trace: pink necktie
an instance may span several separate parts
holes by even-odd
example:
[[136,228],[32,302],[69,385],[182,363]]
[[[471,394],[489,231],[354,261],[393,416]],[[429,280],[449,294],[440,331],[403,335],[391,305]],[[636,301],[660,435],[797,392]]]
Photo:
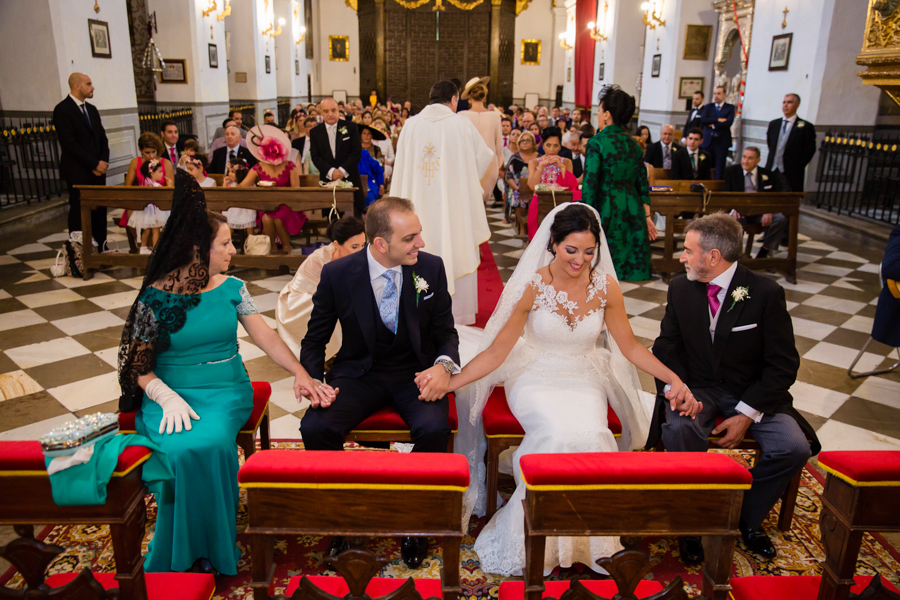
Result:
[[720,307],[720,302],[717,296],[719,292],[722,288],[717,285],[709,283],[707,286],[707,293],[709,306],[712,316],[715,317]]
[[176,152],[175,147],[170,148],[170,154],[172,163],[175,164],[177,163]]

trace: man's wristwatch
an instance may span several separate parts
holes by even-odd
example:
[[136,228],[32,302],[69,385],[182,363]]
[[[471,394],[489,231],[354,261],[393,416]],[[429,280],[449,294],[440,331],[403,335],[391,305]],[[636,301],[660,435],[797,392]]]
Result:
[[455,365],[452,360],[446,359],[441,359],[435,362],[436,365],[441,365],[446,370],[448,374],[452,374],[455,370]]

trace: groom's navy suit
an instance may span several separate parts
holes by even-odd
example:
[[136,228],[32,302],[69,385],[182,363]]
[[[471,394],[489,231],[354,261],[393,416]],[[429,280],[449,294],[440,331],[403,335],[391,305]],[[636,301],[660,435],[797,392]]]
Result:
[[[652,353],[684,381],[704,408],[695,420],[672,411],[663,394],[664,384],[657,379],[658,394],[647,446],[651,449],[661,437],[668,451],[706,451],[709,445],[708,438],[718,416],[733,417],[739,412],[739,401],[762,414],[762,421],[751,424],[749,430],[762,447],[763,455],[752,470],[754,484],[744,496],[742,518],[750,528],[758,528],[794,476],[806,463],[810,455],[819,453],[820,445],[811,426],[793,407],[789,389],[795,381],[800,362],[794,341],[791,318],[786,307],[784,289],[772,280],[738,265],[719,309],[714,338],[710,334],[711,323],[706,284],[679,276],[669,286],[666,309],[659,336],[654,342]],[[732,292],[741,285],[747,288],[749,297],[739,302],[733,301]]]
[[[368,246],[363,250],[325,265],[313,302],[307,333],[301,344],[300,362],[313,378],[323,379],[325,348],[339,320],[342,331],[342,345],[327,376],[327,383],[340,390],[330,407],[308,409],[301,423],[301,433],[306,448],[316,450],[341,450],[346,435],[359,423],[384,406],[393,406],[410,428],[416,451],[445,452],[447,445],[449,400],[445,397],[432,403],[418,400],[419,391],[414,381],[415,373],[430,368],[438,357],[446,356],[459,365],[458,335],[455,329],[444,266],[440,258],[420,251],[416,265],[403,267],[396,335],[382,323],[371,279]],[[413,278],[414,274],[429,285],[427,291],[417,292]]]

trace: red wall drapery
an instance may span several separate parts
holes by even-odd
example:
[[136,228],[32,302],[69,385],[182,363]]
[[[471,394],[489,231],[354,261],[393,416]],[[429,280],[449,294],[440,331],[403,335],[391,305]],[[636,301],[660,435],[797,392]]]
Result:
[[590,35],[587,24],[596,20],[597,12],[597,0],[577,0],[576,7],[575,66],[574,70],[575,86],[575,103],[577,107],[590,109],[592,104],[593,86],[593,75],[595,48],[595,42]]

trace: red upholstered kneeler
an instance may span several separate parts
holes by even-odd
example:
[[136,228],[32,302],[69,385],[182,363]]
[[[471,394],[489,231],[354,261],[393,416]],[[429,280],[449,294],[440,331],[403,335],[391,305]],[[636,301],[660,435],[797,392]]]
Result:
[[[464,534],[462,522],[462,497],[469,484],[469,471],[466,459],[463,455],[444,453],[346,452],[269,450],[257,453],[245,461],[238,474],[239,485],[247,490],[252,579],[255,600],[267,600],[273,565],[273,535],[342,535],[350,537],[403,536],[434,536],[442,539],[444,566],[442,582],[437,591],[447,600],[454,600],[461,590],[459,583],[460,544]],[[404,506],[427,507],[427,510],[397,510],[399,498]],[[331,587],[339,584],[330,580]]]
[[[215,591],[215,579],[213,575],[209,574],[179,573],[147,573],[145,576],[148,600],[210,600]],[[54,588],[60,587],[70,582],[76,577],[76,573],[54,574],[44,581],[49,587]],[[119,587],[113,573],[95,573],[94,577],[104,589],[109,590]]]
[[[366,588],[366,593],[372,598],[378,598],[393,592],[405,583],[405,579],[395,578],[373,578]],[[348,594],[349,588],[343,579],[337,577],[321,576],[312,576],[307,578],[321,589],[335,596],[342,598]],[[442,597],[441,582],[436,579],[428,579],[418,578],[414,580],[415,588],[423,598]],[[303,576],[295,576],[290,579],[285,591],[285,596],[290,596],[296,591]]]
[[[822,578],[815,576],[752,576],[732,579],[733,590],[731,594],[734,600],[817,600]],[[859,576],[854,578],[854,584],[850,589],[850,593],[859,594],[869,585],[873,577],[869,576]],[[882,578],[882,582],[888,590],[895,592],[899,591],[891,584]]]
[[[499,587],[499,600],[523,600],[525,596],[525,581],[507,581],[501,583]],[[618,592],[614,581],[585,580],[581,582],[588,590],[605,598],[611,598]],[[547,581],[541,598],[561,598],[562,594],[569,590],[571,581]],[[639,599],[663,591],[663,586],[657,581],[642,580],[634,591]]]
[[[270,449],[269,423],[269,401],[271,394],[271,384],[267,382],[252,382],[253,392],[253,408],[246,424],[242,427],[237,436],[236,441],[239,447],[243,448],[245,459],[250,457],[256,450],[255,440],[257,431],[260,431],[260,443],[261,449],[266,450]],[[120,432],[124,434],[131,434],[136,433],[135,423],[136,411],[120,413],[118,416]]]
[[[542,597],[545,542],[547,536],[622,536],[626,547],[625,537],[695,535],[704,536],[705,559],[703,596],[717,600],[726,600],[743,493],[753,481],[748,471],[732,458],[722,454],[618,452],[600,453],[536,454],[521,457],[519,462],[522,478],[526,486],[525,510],[526,562],[524,573],[525,595],[529,600],[538,600]],[[643,553],[627,550],[635,556]]]
[[[497,510],[497,493],[500,474],[499,470],[500,456],[503,451],[513,446],[519,445],[525,433],[521,426],[511,411],[507,402],[504,387],[495,387],[488,400],[482,413],[483,427],[488,443],[486,458],[486,492],[487,496],[486,517],[489,520]],[[620,437],[622,432],[621,422],[613,410],[608,408],[608,422],[609,428],[616,438]]]
[[[393,408],[385,407],[376,412],[364,420],[346,436],[346,441],[369,442],[413,442],[409,428],[399,415]],[[448,441],[447,453],[452,453],[454,449],[454,441],[458,428],[458,419],[455,401],[455,394],[448,393],[449,404],[448,425],[451,431]]]

